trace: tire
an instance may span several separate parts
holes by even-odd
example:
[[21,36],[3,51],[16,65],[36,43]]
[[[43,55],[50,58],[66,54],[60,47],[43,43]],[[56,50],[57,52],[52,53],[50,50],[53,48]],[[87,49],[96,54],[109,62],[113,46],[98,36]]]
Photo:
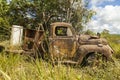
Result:
[[102,64],[107,61],[107,59],[103,54],[99,53],[95,52],[97,53],[93,52],[90,52],[92,53],[88,53],[83,60],[81,64],[83,66],[100,66],[98,65]]

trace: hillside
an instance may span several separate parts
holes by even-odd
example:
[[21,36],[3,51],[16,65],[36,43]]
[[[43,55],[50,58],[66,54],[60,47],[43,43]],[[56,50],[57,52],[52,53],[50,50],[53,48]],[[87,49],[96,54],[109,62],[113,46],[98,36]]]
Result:
[[108,35],[103,35],[103,37],[107,39],[109,44],[112,48],[114,51],[114,55],[116,58],[120,58],[120,35],[116,34],[106,34]]

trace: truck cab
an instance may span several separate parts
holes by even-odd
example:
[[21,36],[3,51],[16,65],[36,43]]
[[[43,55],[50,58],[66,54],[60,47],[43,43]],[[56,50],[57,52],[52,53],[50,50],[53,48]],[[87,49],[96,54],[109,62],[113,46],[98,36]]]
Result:
[[76,51],[77,47],[76,35],[74,29],[72,29],[72,25],[67,23],[61,22],[54,22],[56,23],[52,23],[50,29],[51,27],[50,31],[49,42],[50,53],[53,58],[72,58],[74,55]]

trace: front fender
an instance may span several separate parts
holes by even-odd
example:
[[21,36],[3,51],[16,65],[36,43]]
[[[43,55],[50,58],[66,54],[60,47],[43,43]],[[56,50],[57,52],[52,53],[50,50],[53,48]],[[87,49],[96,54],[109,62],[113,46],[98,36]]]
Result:
[[[82,64],[80,63],[84,60],[83,59],[87,54],[95,52],[103,54],[107,59],[107,60],[111,60],[112,58],[113,51],[111,47],[108,45],[104,45],[100,46],[96,45],[81,45],[78,50],[78,53],[76,54],[79,54],[79,57],[77,61],[78,61],[78,64]],[[77,55],[77,57],[78,57],[78,56]]]

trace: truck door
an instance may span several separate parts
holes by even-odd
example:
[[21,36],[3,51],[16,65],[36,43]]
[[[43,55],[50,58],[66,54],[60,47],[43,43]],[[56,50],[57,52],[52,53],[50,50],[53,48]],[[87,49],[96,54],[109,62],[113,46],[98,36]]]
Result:
[[49,43],[50,48],[50,52],[52,57],[68,58],[74,57],[73,56],[76,50],[76,43],[75,36],[72,31],[70,27],[61,26],[57,26],[53,29],[52,33],[53,32],[51,37],[49,39],[50,45]]

